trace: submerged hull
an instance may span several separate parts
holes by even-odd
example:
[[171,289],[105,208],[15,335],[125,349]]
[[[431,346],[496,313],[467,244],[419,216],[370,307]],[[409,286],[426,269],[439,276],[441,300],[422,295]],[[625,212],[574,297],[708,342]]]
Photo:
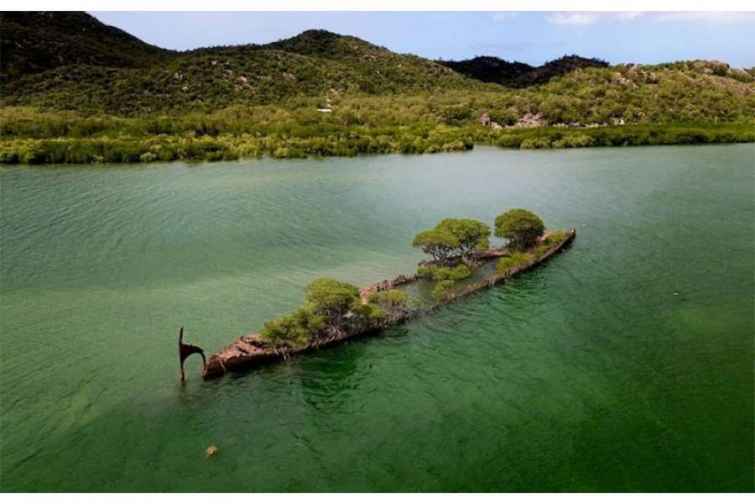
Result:
[[[348,329],[333,329],[327,334],[299,347],[291,348],[272,348],[264,344],[259,334],[255,333],[240,337],[222,350],[211,355],[203,372],[204,380],[220,377],[227,372],[247,370],[263,364],[285,360],[290,356],[338,344],[346,340],[369,335],[391,326],[404,322],[479,291],[503,283],[510,278],[539,266],[561,251],[573,241],[576,235],[575,229],[569,229],[562,240],[554,244],[541,256],[501,273],[494,273],[475,283],[468,285],[456,293],[430,307],[410,310],[392,317],[381,324]],[[364,296],[375,288],[384,289],[417,281],[416,277],[400,276],[394,280],[380,282],[362,290]],[[488,262],[504,255],[500,250],[492,250],[482,254],[479,258]]]

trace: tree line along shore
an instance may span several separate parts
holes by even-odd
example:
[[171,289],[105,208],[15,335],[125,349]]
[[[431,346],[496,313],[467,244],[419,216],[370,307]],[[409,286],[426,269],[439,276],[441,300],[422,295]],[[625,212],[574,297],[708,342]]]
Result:
[[415,117],[405,122],[398,118],[378,118],[369,121],[355,122],[337,113],[290,112],[276,107],[233,108],[210,114],[144,117],[92,116],[69,112],[40,112],[26,108],[0,108],[0,164],[35,164],[142,163],[177,161],[217,161],[267,157],[278,159],[400,153],[417,154],[470,150],[477,144],[516,149],[540,149],[755,142],[755,122],[629,124],[547,125],[531,127],[490,127],[470,118],[460,121],[440,121],[428,116]]

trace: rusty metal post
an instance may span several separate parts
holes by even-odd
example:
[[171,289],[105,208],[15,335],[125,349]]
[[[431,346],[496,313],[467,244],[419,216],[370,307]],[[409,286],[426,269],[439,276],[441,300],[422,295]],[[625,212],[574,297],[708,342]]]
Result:
[[185,380],[184,361],[191,355],[197,353],[202,357],[203,363],[203,369],[205,369],[207,364],[204,352],[200,347],[183,343],[183,327],[180,327],[179,332],[179,338],[178,345],[181,377],[181,382],[184,384]]

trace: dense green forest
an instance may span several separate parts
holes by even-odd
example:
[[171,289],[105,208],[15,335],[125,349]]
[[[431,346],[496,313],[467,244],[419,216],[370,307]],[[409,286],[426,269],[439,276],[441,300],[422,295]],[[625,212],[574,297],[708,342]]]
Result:
[[1,22],[0,163],[131,162],[182,159],[233,159],[252,156],[295,157],[397,152],[414,153],[462,150],[479,143],[515,148],[541,148],[755,141],[755,70],[734,69],[721,62],[694,61],[655,65],[608,65],[601,61],[569,56],[538,67],[508,62],[497,70],[488,68],[495,58],[473,60],[465,67],[457,62],[435,62],[415,56],[398,54],[356,38],[315,29],[271,44],[205,48],[184,52],[167,51],[147,44],[84,13],[1,13]]

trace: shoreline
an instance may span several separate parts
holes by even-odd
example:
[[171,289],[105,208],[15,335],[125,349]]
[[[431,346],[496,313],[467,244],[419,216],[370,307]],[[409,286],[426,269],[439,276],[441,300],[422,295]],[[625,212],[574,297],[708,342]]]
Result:
[[432,129],[406,135],[400,131],[387,135],[368,128],[346,129],[343,134],[305,137],[258,136],[224,133],[214,136],[194,136],[186,134],[163,135],[109,136],[105,135],[87,136],[36,137],[7,135],[0,140],[0,165],[101,164],[145,164],[174,161],[207,162],[253,159],[317,159],[333,157],[354,157],[363,155],[406,154],[425,154],[469,151],[480,145],[517,150],[547,150],[664,145],[734,144],[755,142],[755,124],[743,123],[693,125],[669,124],[586,127],[542,127],[493,130],[480,126],[465,126],[448,129],[439,138],[431,135]]
[[[251,369],[260,365],[287,360],[290,356],[309,352],[341,343],[347,340],[369,335],[429,313],[441,307],[457,301],[479,291],[500,284],[517,275],[533,269],[543,264],[570,245],[576,237],[576,229],[566,230],[563,239],[552,246],[540,256],[502,272],[495,272],[476,282],[465,287],[458,292],[428,307],[411,309],[392,317],[384,322],[376,325],[357,328],[351,331],[337,330],[309,342],[299,347],[287,348],[266,347],[260,338],[259,333],[251,333],[238,338],[221,350],[210,355],[202,374],[204,380],[219,378],[229,372],[238,372]],[[360,289],[360,296],[364,298],[375,290],[384,290],[416,282],[417,277],[400,275],[392,280],[385,280]],[[499,258],[503,252],[495,249],[490,249],[484,254],[483,261],[487,262]]]

